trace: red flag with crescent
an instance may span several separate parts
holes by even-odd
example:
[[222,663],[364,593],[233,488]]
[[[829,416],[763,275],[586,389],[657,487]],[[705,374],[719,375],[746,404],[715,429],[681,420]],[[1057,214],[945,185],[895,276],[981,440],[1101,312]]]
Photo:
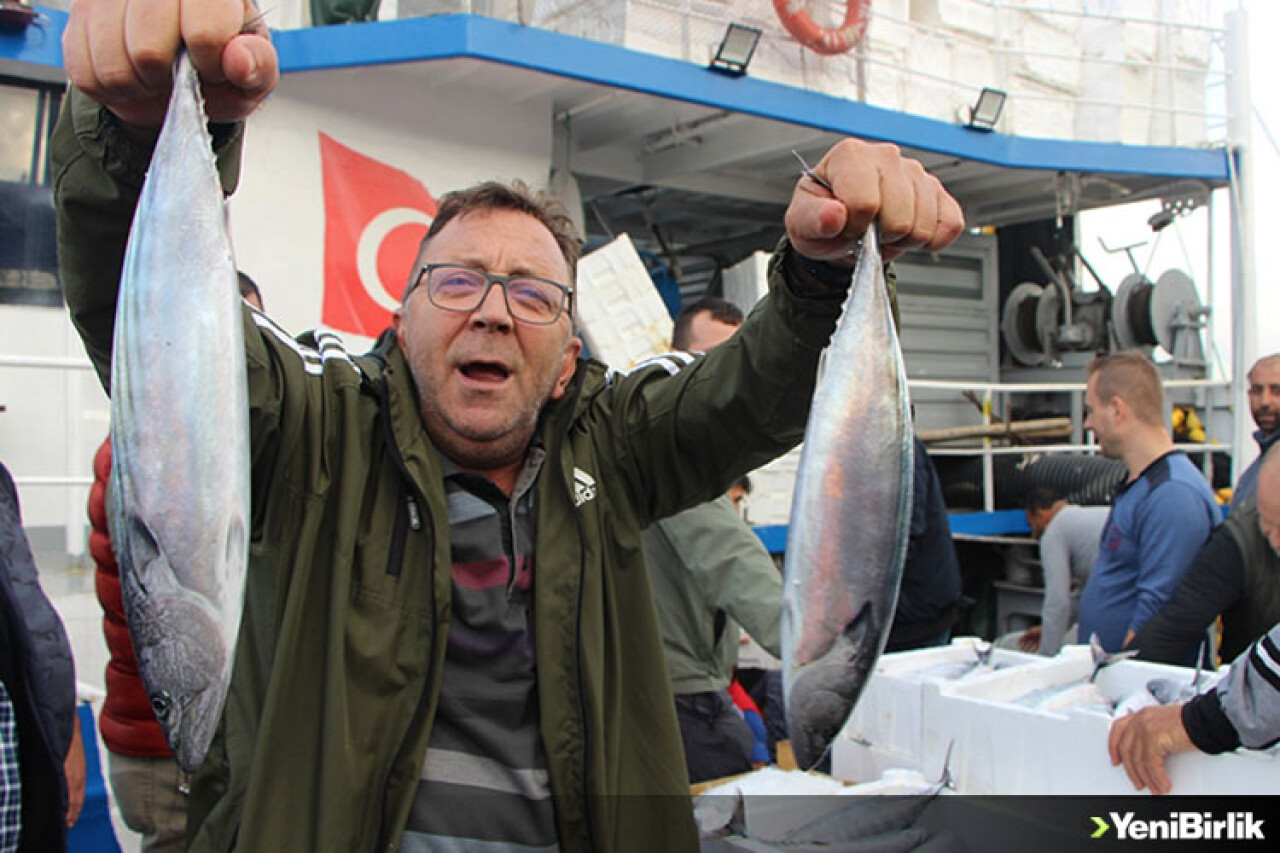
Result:
[[420,244],[437,210],[437,203],[423,184],[402,170],[396,169],[351,149],[319,133],[325,206],[324,289],[321,322],[332,329],[374,338],[390,325],[392,311],[398,306]]

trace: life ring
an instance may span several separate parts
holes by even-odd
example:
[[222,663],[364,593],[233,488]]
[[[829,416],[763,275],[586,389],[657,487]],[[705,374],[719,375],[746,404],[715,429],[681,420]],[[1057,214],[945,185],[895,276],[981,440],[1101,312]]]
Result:
[[773,6],[786,30],[804,46],[820,54],[833,55],[847,52],[863,38],[868,23],[866,12],[870,0],[846,0],[846,13],[844,23],[838,28],[824,28],[817,25],[808,13],[805,0],[773,0]]

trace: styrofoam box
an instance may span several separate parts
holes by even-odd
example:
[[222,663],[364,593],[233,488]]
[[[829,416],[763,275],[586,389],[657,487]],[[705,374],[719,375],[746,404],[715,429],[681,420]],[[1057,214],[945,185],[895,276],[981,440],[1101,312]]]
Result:
[[723,277],[723,288],[724,298],[735,305],[746,314],[750,312],[758,300],[766,294],[768,289],[767,270],[770,253],[757,251],[738,263],[724,270]]
[[911,19],[917,24],[941,30],[951,30],[979,38],[994,40],[996,33],[996,19],[994,6],[982,0],[911,0]]
[[1022,13],[1013,17],[1010,33],[1011,46],[1016,47],[1018,52],[1013,58],[1013,71],[1020,76],[1062,93],[1079,96],[1081,89],[1081,49],[1078,31],[1065,30],[1039,15],[1032,13]]
[[[863,781],[877,778],[890,768],[921,770],[921,753],[925,721],[922,715],[924,685],[946,682],[945,676],[937,671],[940,666],[950,663],[977,662],[976,648],[982,642],[972,637],[954,638],[950,645],[882,655],[850,717],[833,746],[832,775],[850,781]],[[1047,665],[1053,659],[1001,649],[993,649],[991,663],[1002,668]]]
[[[1048,667],[1028,667],[996,673],[959,684],[924,691],[923,714],[926,720],[921,770],[927,777],[941,767],[949,745],[954,744],[950,766],[958,792],[969,794],[1124,795],[1136,793],[1122,767],[1111,766],[1108,749],[1111,714],[1083,709],[1041,712],[1010,703],[1031,690],[1081,680],[1093,670],[1088,654],[1062,654]],[[1166,763],[1174,793],[1190,795],[1280,794],[1280,763],[1274,752],[1241,751],[1216,757],[1192,752],[1174,756]],[[1137,691],[1154,677],[1190,684],[1193,672],[1187,668],[1123,660],[1100,671],[1096,684],[1114,702]]]
[[748,497],[748,512],[751,523],[757,525],[780,525],[789,523],[799,462],[803,445],[800,445],[749,474],[753,489]]
[[579,329],[593,356],[617,369],[627,370],[643,359],[666,352],[669,348],[673,322],[630,238],[624,233],[615,240],[580,259],[577,270],[578,282],[576,295]]
[[1011,97],[1006,107],[1005,127],[1009,133],[1019,136],[1053,138],[1068,138],[1076,128],[1076,103],[1074,99],[1066,96],[1060,91],[1016,74],[1010,78]]

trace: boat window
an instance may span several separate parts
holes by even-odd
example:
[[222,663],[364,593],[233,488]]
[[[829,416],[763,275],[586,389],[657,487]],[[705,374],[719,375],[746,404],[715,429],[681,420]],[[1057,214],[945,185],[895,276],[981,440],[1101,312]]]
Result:
[[48,164],[49,139],[62,96],[58,87],[0,82],[0,303],[58,306],[63,304],[57,276],[55,219]]

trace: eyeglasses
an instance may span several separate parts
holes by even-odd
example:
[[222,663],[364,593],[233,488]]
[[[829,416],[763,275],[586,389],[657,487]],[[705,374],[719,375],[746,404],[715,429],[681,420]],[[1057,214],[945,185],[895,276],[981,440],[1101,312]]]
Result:
[[568,287],[548,279],[525,275],[505,276],[470,267],[450,264],[427,264],[421,268],[413,286],[405,294],[406,301],[414,288],[425,282],[427,295],[432,304],[441,309],[466,313],[476,310],[484,301],[494,285],[501,285],[507,310],[515,320],[532,325],[550,325],[558,319],[567,307],[574,291]]

